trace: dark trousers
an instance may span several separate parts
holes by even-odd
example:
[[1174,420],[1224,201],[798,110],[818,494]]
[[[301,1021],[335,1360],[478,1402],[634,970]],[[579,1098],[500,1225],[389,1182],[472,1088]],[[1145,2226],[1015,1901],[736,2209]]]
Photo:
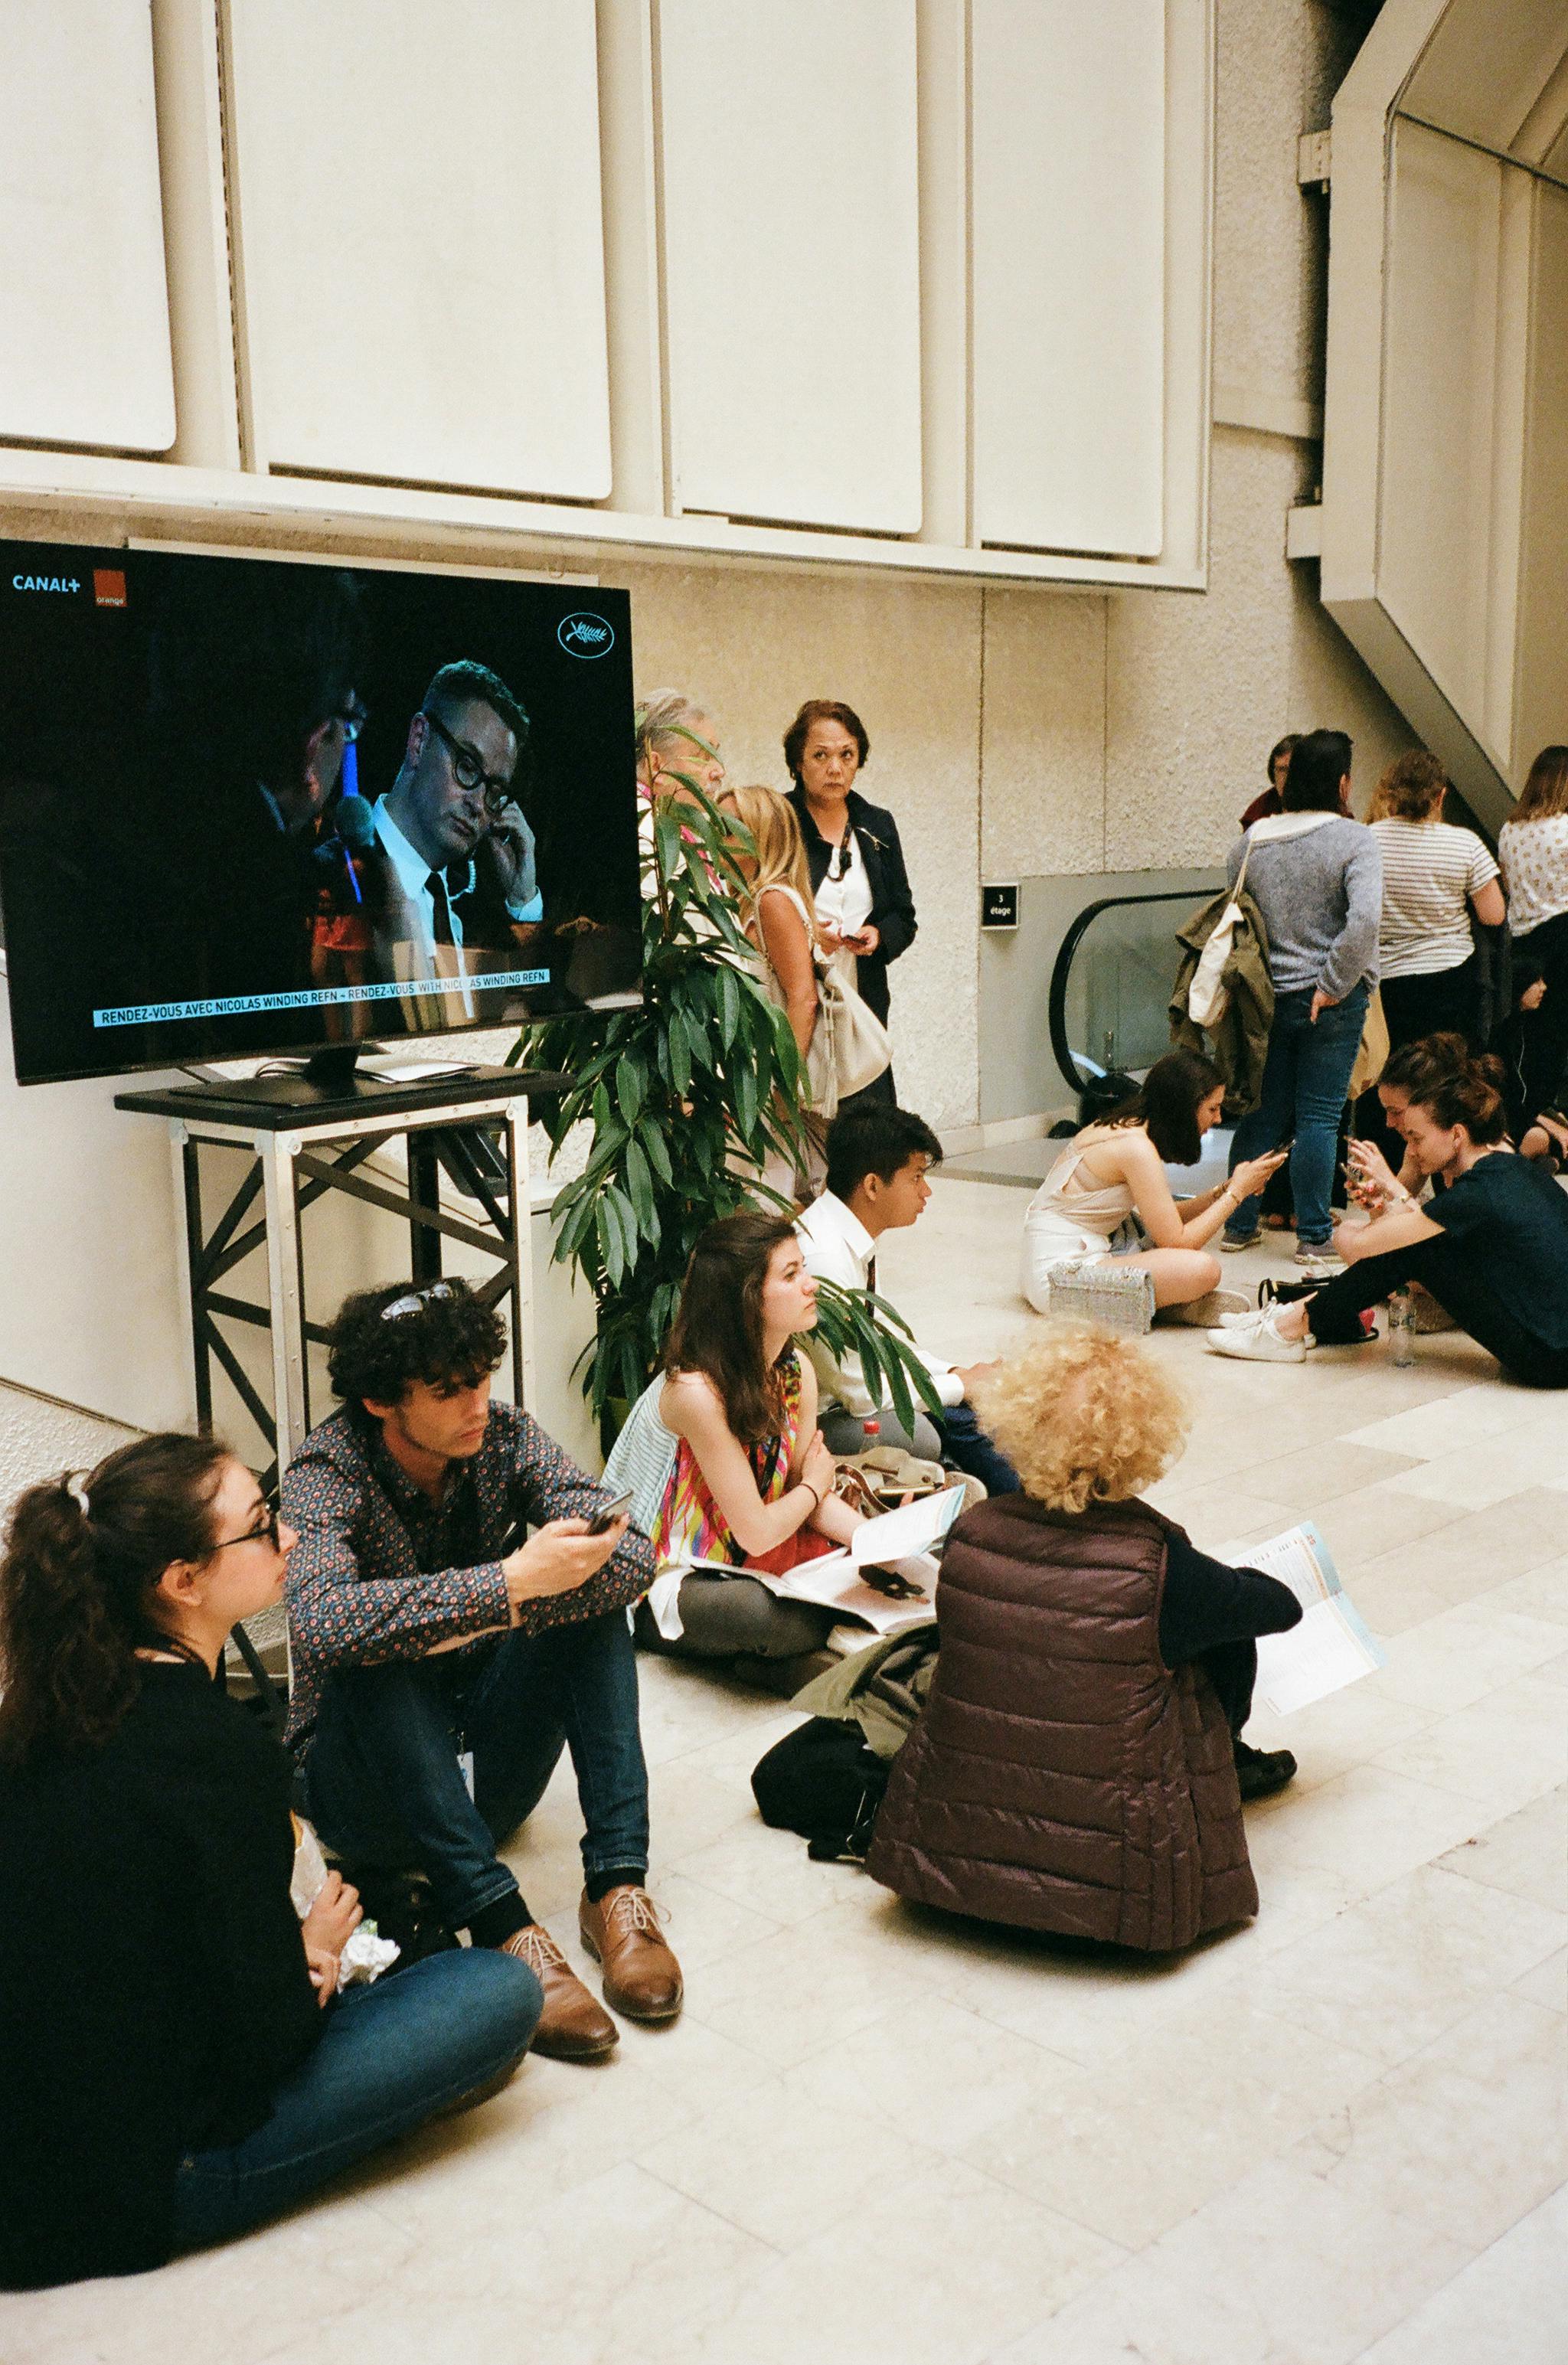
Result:
[[1478,1272],[1459,1244],[1441,1237],[1359,1261],[1322,1286],[1310,1300],[1308,1317],[1312,1334],[1320,1345],[1351,1343],[1362,1336],[1360,1315],[1410,1282],[1418,1282],[1456,1322],[1500,1362],[1509,1375],[1529,1387],[1557,1388],[1568,1386],[1568,1351],[1551,1348],[1530,1332]]
[[[1310,1018],[1311,995],[1304,992],[1277,992],[1259,1104],[1241,1119],[1232,1141],[1231,1168],[1290,1140],[1290,1174],[1299,1242],[1305,1246],[1326,1246],[1332,1238],[1331,1199],[1339,1124],[1363,1028],[1370,992],[1363,981],[1340,1003],[1323,1010],[1315,1023]],[[1251,1239],[1260,1227],[1260,1198],[1242,1201],[1226,1225],[1226,1238],[1237,1243]]]
[[1257,1648],[1254,1641],[1243,1640],[1214,1645],[1197,1655],[1194,1663],[1204,1671],[1225,1713],[1233,1737],[1240,1734],[1249,1718],[1257,1670]]
[[[1510,1078],[1506,1089],[1510,1124],[1517,1136],[1531,1124],[1542,1107],[1552,1107],[1562,1094],[1568,1060],[1568,914],[1561,914],[1515,940],[1510,1017],[1504,1034],[1503,1049]],[[1518,1009],[1518,994],[1536,977],[1543,981],[1547,989],[1539,1007],[1531,1012]]]
[[[583,1861],[588,1877],[620,1868],[641,1877],[648,1862],[647,1777],[640,1737],[635,1656],[625,1613],[617,1610],[526,1636],[518,1632],[467,1652],[336,1672],[328,1682],[301,1778],[304,1810],[333,1850],[353,1866],[423,1870],[448,1926],[465,1928],[476,1911],[518,1891],[518,1880],[496,1852],[541,1799],[565,1746],[570,1750],[584,1818]],[[473,1755],[472,1798],[458,1758],[463,1750]]]

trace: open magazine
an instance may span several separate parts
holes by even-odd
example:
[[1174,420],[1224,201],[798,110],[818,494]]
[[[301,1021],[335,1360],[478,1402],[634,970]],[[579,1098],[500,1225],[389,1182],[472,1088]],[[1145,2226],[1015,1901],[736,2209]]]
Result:
[[1368,1631],[1346,1595],[1329,1549],[1316,1525],[1306,1522],[1260,1544],[1236,1549],[1224,1555],[1233,1565],[1252,1567],[1286,1584],[1304,1606],[1304,1620],[1288,1632],[1260,1636],[1257,1642],[1258,1672],[1254,1698],[1275,1715],[1285,1715],[1325,1697],[1387,1664],[1386,1654]]
[[[802,1601],[832,1610],[837,1619],[859,1621],[879,1636],[893,1635],[932,1618],[938,1565],[933,1548],[944,1541],[963,1506],[966,1489],[960,1485],[924,1497],[862,1523],[846,1548],[809,1560],[778,1576],[753,1567],[744,1572],[780,1597]],[[737,1574],[734,1564],[696,1562],[692,1566],[722,1565],[726,1574]]]

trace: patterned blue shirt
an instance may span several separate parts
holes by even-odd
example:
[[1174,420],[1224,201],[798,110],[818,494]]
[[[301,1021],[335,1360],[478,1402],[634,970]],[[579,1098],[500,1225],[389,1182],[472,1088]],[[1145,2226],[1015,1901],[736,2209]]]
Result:
[[[555,1518],[589,1517],[610,1498],[529,1415],[507,1404],[492,1404],[478,1453],[454,1465],[439,1505],[415,1485],[386,1451],[377,1421],[347,1407],[312,1429],[282,1480],[282,1516],[300,1535],[289,1562],[286,1593],[290,1629],[292,1679],[287,1740],[301,1758],[319,1713],[323,1686],[334,1670],[424,1657],[436,1644],[514,1625],[498,1551],[519,1516],[535,1527]],[[523,1602],[515,1623],[529,1633],[627,1607],[644,1594],[655,1573],[652,1546],[630,1528],[606,1564],[577,1590]]]

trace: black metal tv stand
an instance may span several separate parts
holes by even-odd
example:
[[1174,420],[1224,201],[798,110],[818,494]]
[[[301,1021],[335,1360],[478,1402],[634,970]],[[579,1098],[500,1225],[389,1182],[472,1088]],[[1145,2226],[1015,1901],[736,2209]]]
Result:
[[[169,1124],[184,1207],[183,1237],[198,1420],[205,1432],[212,1427],[214,1364],[224,1373],[264,1443],[267,1481],[290,1461],[311,1424],[308,1344],[325,1340],[325,1325],[308,1316],[303,1212],[329,1193],[344,1194],[408,1222],[411,1274],[418,1284],[440,1277],[443,1239],[454,1239],[495,1260],[498,1270],[476,1285],[491,1305],[510,1299],[513,1394],[521,1406],[533,1393],[533,1344],[529,1254],[528,1103],[566,1090],[570,1078],[547,1071],[483,1068],[417,1082],[350,1074],[342,1092],[309,1071],[130,1092],[115,1096],[118,1109],[162,1117]],[[239,1184],[228,1183],[220,1213],[209,1223],[203,1205],[203,1151],[249,1152]],[[221,1324],[239,1324],[271,1333],[271,1403],[246,1370]],[[358,1171],[376,1149],[399,1134],[408,1138],[408,1187]],[[269,1278],[265,1304],[236,1295],[225,1284],[234,1271],[264,1244]],[[478,1219],[442,1209],[439,1182],[443,1170],[479,1211]]]

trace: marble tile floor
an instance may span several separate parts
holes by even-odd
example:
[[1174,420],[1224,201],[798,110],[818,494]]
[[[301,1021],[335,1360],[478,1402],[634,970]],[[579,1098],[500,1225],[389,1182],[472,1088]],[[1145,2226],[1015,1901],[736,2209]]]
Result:
[[[905,1909],[852,1868],[812,1866],[801,1843],[759,1825],[747,1787],[754,1761],[794,1721],[781,1705],[663,1661],[644,1663],[659,1890],[689,1976],[687,2013],[669,2032],[626,2030],[619,2058],[596,2070],[535,2061],[486,2110],[417,2138],[322,2204],[244,2242],[135,2281],[0,2300],[4,2365],[350,2359],[386,2365],[484,2358],[586,2365],[633,2355],[644,2365],[1557,2365],[1568,2352],[1564,2091],[1568,2034],[1568,1402],[1514,1389],[1462,1339],[1421,1339],[1414,1371],[1393,1372],[1382,1346],[1315,1355],[1300,1369],[1225,1363],[1180,1329],[1150,1341],[1193,1388],[1190,1451],[1157,1496],[1211,1550],[1313,1517],[1390,1656],[1385,1672],[1253,1738],[1296,1750],[1299,1782],[1249,1817],[1263,1904],[1257,1922],[1175,1961],[1118,1961]],[[1036,1321],[1014,1294],[1019,1192],[949,1178],[919,1228],[885,1245],[879,1278],[929,1342],[966,1361],[1003,1347]],[[577,1812],[558,1777],[514,1855],[529,1894],[575,1955]],[[1272,1261],[1267,1248],[1227,1261],[1226,1282],[1255,1282]]]

